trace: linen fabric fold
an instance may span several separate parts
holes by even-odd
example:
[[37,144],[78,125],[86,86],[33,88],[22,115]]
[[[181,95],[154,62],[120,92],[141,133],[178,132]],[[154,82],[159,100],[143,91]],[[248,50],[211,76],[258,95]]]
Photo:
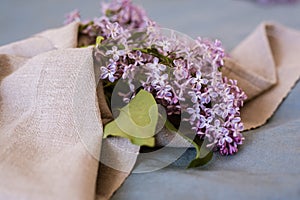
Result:
[[276,110],[280,104],[298,80],[300,76],[300,64],[298,60],[300,49],[300,32],[288,28],[276,23],[267,22],[259,25],[253,33],[251,34],[232,51],[229,59],[225,60],[225,66],[223,69],[223,74],[228,77],[237,80],[240,87],[244,90],[248,97],[248,100],[241,111],[241,117],[246,130],[258,127],[266,123]]
[[[96,90],[96,84],[92,54],[93,48],[75,48],[77,44],[78,24],[74,23],[61,28],[46,31],[24,40],[0,47],[0,153],[0,199],[93,199],[97,198],[108,199],[120,184],[111,185],[112,181],[110,181],[110,190],[104,191],[100,189],[96,191],[96,186],[103,132]],[[100,170],[100,174],[106,178],[100,182],[103,188],[107,188],[105,180],[110,180],[112,176],[121,183],[128,174],[123,172],[119,176],[119,171],[112,173]],[[116,154],[115,160],[121,155]],[[137,153],[132,158],[133,163]]]
[[[77,63],[84,59],[92,65],[91,49],[65,49],[45,52],[24,61],[24,58],[17,58],[24,64],[1,80],[0,129],[0,199],[94,199],[94,185],[96,180],[98,161],[85,148],[78,134],[78,126],[73,118],[80,115],[79,111],[87,109],[83,107],[79,110],[74,109],[73,101],[78,71]],[[102,127],[96,124],[100,120],[93,119],[94,115],[90,115],[91,124],[85,124],[87,129],[96,128],[98,132],[102,133]],[[15,57],[5,57],[8,62],[3,63],[6,69],[15,62]],[[95,94],[88,88],[85,95],[89,95],[90,99],[95,99]],[[97,116],[98,110],[95,104],[90,108]],[[98,138],[94,138],[95,142],[101,140],[101,133]],[[86,69],[87,73],[92,72],[93,68]]]
[[[98,71],[94,68],[92,48],[77,48],[78,23],[73,23],[61,28],[46,31],[24,40],[0,47],[0,199],[109,199],[127,177],[134,166],[140,148],[133,145],[125,139],[119,138],[113,138],[102,140],[103,129],[102,125],[113,119],[106,103],[101,82],[98,83]],[[263,23],[245,40],[236,47],[225,62],[223,73],[230,78],[237,79],[239,85],[249,97],[241,112],[246,129],[254,128],[263,125],[272,115],[298,79],[300,75],[300,68],[297,55],[300,50],[300,33],[274,23]],[[173,146],[183,146],[179,144]]]

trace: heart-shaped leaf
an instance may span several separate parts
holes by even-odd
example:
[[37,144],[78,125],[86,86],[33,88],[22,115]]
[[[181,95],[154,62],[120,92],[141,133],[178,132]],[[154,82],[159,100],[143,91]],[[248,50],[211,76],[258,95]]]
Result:
[[154,137],[157,123],[158,119],[158,107],[155,100],[152,95],[152,94],[144,90],[140,90],[136,96],[124,107],[120,109],[120,113],[118,117],[113,121],[107,124],[104,129],[104,137],[113,136],[117,136],[127,138],[134,144],[141,146],[148,146],[152,147],[155,145],[155,141]]

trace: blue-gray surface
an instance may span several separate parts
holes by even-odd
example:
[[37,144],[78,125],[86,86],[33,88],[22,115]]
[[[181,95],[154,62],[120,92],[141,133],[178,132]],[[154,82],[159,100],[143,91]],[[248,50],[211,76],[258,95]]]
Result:
[[[228,199],[300,199],[300,91],[300,85],[298,83],[274,115],[265,126],[245,133],[246,141],[244,145],[236,156],[230,157],[215,156],[212,162],[203,168],[188,170],[183,168],[193,156],[194,151],[190,150],[183,155],[180,160],[168,167],[154,172],[141,174],[132,174],[114,196],[113,200],[122,199]],[[300,5],[262,7],[245,1],[231,0],[206,1],[202,0],[138,0],[137,2],[144,6],[151,17],[163,26],[181,31],[194,37],[198,35],[221,39],[228,50],[232,49],[262,21],[268,20],[276,21],[293,28],[300,29]],[[76,8],[81,8],[84,17],[92,17],[99,14],[98,0],[94,0],[87,3],[79,0],[51,0],[40,1],[28,0],[24,1],[10,0],[1,0],[0,13],[0,24],[1,28],[0,45],[24,38],[47,28],[60,26],[64,13]]]

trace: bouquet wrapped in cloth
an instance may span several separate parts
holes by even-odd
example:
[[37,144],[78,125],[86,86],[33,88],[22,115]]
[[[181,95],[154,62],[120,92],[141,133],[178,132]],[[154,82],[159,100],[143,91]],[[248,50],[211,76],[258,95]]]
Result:
[[[100,199],[108,199],[122,183],[134,166],[139,150],[139,145],[153,146],[159,144],[167,145],[175,139],[174,146],[187,146],[191,143],[195,146],[199,154],[189,166],[194,167],[206,163],[210,152],[201,157],[201,149],[215,150],[225,155],[235,153],[243,138],[241,134],[243,126],[247,129],[254,128],[264,124],[273,113],[299,77],[300,69],[296,62],[299,49],[300,33],[276,24],[262,24],[227,57],[219,43],[200,39],[194,41],[178,33],[161,29],[145,16],[143,12],[128,1],[123,1],[103,8],[105,16],[88,22],[78,22],[78,16],[75,12],[70,19],[75,21],[64,27],[43,32],[28,39],[0,47],[0,76],[1,86],[0,134],[1,181],[7,180],[1,187],[1,197],[39,199],[45,197],[53,199],[92,199],[96,197]],[[113,99],[109,96],[118,95],[122,101],[109,105]],[[193,141],[184,131],[192,133],[199,141]],[[125,127],[127,123],[133,123],[141,125]],[[154,137],[160,124],[162,130]],[[247,94],[247,103],[241,108]],[[146,136],[141,135],[141,130],[145,130]],[[112,105],[116,105],[117,110],[112,110]],[[154,123],[146,129],[145,125]],[[168,136],[161,134],[164,130]],[[181,126],[181,122],[187,126]]]

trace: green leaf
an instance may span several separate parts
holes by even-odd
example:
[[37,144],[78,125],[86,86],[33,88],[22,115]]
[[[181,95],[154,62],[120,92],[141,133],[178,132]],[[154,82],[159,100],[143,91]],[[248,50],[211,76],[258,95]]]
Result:
[[206,149],[206,147],[202,149],[203,148],[200,148],[204,146],[202,143],[201,147],[195,144],[194,147],[195,147],[197,152],[196,156],[189,164],[187,168],[193,168],[203,166],[209,162],[213,157],[213,152]]
[[213,152],[205,146],[207,146],[207,145],[206,141],[195,141],[185,135],[178,130],[168,121],[166,121],[166,128],[173,132],[175,132],[177,133],[192,144],[195,147],[196,151],[196,156],[189,164],[187,168],[193,168],[202,166],[206,164],[211,160],[213,156]]
[[120,114],[115,120],[119,128],[124,132],[138,138],[146,138],[155,136],[155,131],[158,118],[158,107],[155,100],[152,95],[152,94],[144,90],[140,90],[136,97],[131,100],[130,103],[121,109],[120,110]]
[[118,117],[113,121],[106,125],[104,129],[104,137],[113,136],[117,136],[127,138],[134,144],[141,146],[148,146],[153,147],[155,144],[155,140],[154,138],[156,127],[158,120],[158,107],[155,100],[152,95],[152,94],[144,90],[140,90],[136,96],[124,107],[120,109],[120,113]]
[[129,139],[131,142],[132,143],[139,146],[145,146],[154,147],[155,145],[155,141],[154,137],[145,138],[141,138],[133,137],[127,134],[121,130],[118,126],[115,121],[112,121],[105,126],[104,131],[104,138],[106,138],[109,136],[113,136],[125,138]]

